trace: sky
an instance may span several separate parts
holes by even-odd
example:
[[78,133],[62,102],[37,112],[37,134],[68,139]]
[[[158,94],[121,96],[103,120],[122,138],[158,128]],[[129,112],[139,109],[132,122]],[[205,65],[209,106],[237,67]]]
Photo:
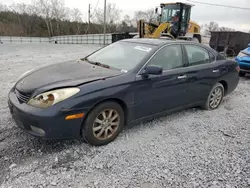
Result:
[[[228,27],[233,28],[237,30],[246,32],[250,31],[250,10],[244,10],[228,8],[220,7],[205,5],[194,3],[188,2],[195,5],[192,9],[191,20],[195,21],[200,25],[208,23],[211,21],[214,21],[218,23],[220,27]],[[122,15],[128,15],[133,17],[135,11],[144,10],[157,7],[162,3],[173,2],[176,0],[156,0],[152,1],[140,0],[107,0],[107,3],[115,3],[118,8],[122,10]],[[87,20],[88,4],[91,4],[92,10],[93,11],[97,5],[98,8],[103,8],[104,4],[104,0],[65,0],[66,6],[72,8],[78,8],[82,11],[84,20]],[[250,0],[209,0],[211,1],[203,0],[196,0],[198,1],[226,5],[248,8],[250,8]],[[31,0],[0,0],[0,3],[4,4],[9,5],[13,3],[31,3]],[[187,0],[177,0],[177,2],[187,2]]]

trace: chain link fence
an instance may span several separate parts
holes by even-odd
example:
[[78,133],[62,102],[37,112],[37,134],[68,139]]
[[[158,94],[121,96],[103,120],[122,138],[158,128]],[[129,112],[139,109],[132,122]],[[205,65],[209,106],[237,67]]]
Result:
[[[0,36],[0,43],[47,43],[68,44],[94,44],[103,45],[104,43],[104,35],[102,34],[90,34],[86,35],[68,35],[49,37],[33,37],[5,36]],[[122,34],[108,34],[106,35],[105,44],[109,44],[118,40],[124,39],[127,38],[131,38],[135,35],[133,34],[124,34],[120,33]],[[209,46],[210,36],[206,35],[202,35],[202,43]]]
[[[50,37],[29,37],[9,36],[0,36],[0,43],[49,43],[68,44],[104,44],[104,35],[102,34],[92,34],[88,35],[69,35]],[[105,44],[109,44],[112,43],[112,34],[108,34],[106,35]]]

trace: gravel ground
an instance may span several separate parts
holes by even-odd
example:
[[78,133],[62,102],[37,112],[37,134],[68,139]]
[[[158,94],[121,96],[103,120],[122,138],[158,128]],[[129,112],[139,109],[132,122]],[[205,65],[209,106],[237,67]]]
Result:
[[133,126],[128,126],[114,142],[106,146],[100,147],[92,147],[81,141],[42,141],[28,135],[16,127],[10,116],[7,105],[7,94],[20,75],[27,70],[44,65],[72,59],[77,59],[98,48],[98,46],[70,45],[40,44],[23,45],[0,45],[0,83],[1,87],[0,96],[0,187],[10,187],[14,188],[27,187],[109,187],[133,187],[150,188],[173,187],[223,187],[227,188],[234,187],[250,187],[250,119],[249,115],[250,103],[250,77],[241,79],[238,87],[232,94],[225,98],[220,108],[214,111],[203,111],[199,109],[191,109],[172,114],[162,118]]

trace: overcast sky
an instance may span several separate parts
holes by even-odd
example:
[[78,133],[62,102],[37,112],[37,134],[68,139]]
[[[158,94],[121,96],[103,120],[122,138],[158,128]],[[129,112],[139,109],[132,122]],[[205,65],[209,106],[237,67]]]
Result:
[[[246,31],[250,31],[250,10],[243,10],[228,8],[219,7],[199,4],[195,3],[191,3],[196,5],[192,8],[191,20],[195,21],[201,25],[202,24],[212,21],[218,22],[220,26],[235,28],[237,30]],[[154,8],[161,3],[173,2],[176,0],[156,0],[152,1],[140,0],[107,0],[107,2],[114,3],[122,10],[122,15],[128,14],[133,17],[135,11],[141,10],[145,10],[150,8]],[[64,0],[67,7],[74,8],[79,8],[83,13],[85,19],[87,19],[88,4],[90,3],[93,8],[97,5],[98,0]],[[211,1],[203,0],[196,0],[199,1],[227,5],[242,7],[246,7],[250,8],[250,0],[209,0]],[[9,5],[9,4],[22,2],[25,3],[30,3],[32,0],[0,0],[1,3]],[[99,0],[98,7],[103,7],[104,0]],[[182,0],[183,3],[186,0]]]

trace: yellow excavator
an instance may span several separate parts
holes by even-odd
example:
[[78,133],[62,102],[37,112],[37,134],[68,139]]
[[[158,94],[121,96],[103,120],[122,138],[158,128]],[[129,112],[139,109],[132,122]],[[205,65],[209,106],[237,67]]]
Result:
[[191,9],[194,5],[178,2],[173,3],[164,3],[160,4],[160,13],[158,13],[158,8],[155,9],[155,13],[158,14],[156,23],[145,22],[144,20],[139,20],[138,26],[139,38],[168,38],[185,40],[189,40],[201,43],[200,27],[196,22],[190,21]]

